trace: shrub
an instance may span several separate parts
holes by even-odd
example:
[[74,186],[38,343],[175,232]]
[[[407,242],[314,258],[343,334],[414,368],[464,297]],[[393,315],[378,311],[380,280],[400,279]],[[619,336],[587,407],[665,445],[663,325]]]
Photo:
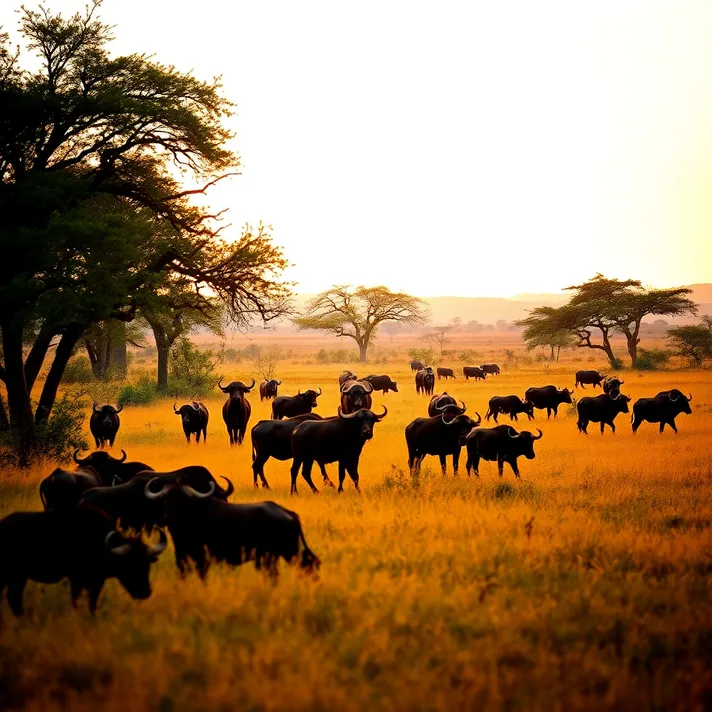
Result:
[[648,350],[640,348],[635,367],[638,370],[657,370],[663,368],[669,360],[671,355],[669,351],[657,348]]
[[[212,389],[216,380],[213,374],[217,365],[224,360],[225,354],[224,349],[216,353],[211,350],[201,351],[187,339],[182,339],[172,348],[169,366],[169,377],[166,391],[166,395],[174,397],[205,397]],[[252,348],[251,355],[259,354],[259,347],[250,344],[245,351]]]
[[471,365],[475,365],[481,363],[482,354],[477,351],[473,349],[467,349],[460,352],[457,359],[466,364]]
[[81,356],[70,361],[66,367],[62,378],[63,382],[70,384],[84,384],[94,382],[94,377],[90,362],[87,357]]
[[136,383],[129,383],[120,388],[117,398],[117,402],[122,405],[147,405],[153,402],[159,398],[159,393],[155,380],[151,377],[145,375],[140,377]]

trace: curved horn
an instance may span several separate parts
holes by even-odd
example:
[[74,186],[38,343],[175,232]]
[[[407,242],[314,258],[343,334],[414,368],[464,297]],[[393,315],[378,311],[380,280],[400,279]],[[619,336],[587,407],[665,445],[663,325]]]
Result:
[[111,551],[113,553],[120,556],[128,553],[130,549],[130,545],[128,543],[124,542],[118,545],[111,546],[111,540],[119,533],[112,529],[106,536],[104,540],[104,543]]
[[688,403],[692,401],[692,395],[690,392],[688,395]]
[[674,399],[672,396],[672,392],[670,392],[669,395],[669,399],[674,402],[678,400],[679,396],[676,396]]
[[220,477],[225,480],[227,482],[228,486],[226,490],[225,491],[225,497],[227,498],[231,496],[234,492],[235,489],[233,484],[230,479],[224,476]]
[[148,547],[148,551],[149,555],[158,557],[167,547],[168,539],[165,530],[158,528],[160,539],[158,544]]
[[114,409],[117,414],[121,412],[123,409],[123,404],[118,404],[118,407]]
[[465,403],[461,399],[461,407],[460,405],[463,414],[465,413],[467,408]]
[[100,410],[97,410],[97,405],[95,401],[93,404],[93,412],[100,412]]
[[[510,438],[515,439],[519,438],[521,435],[521,433],[517,433],[516,433],[515,429],[510,427],[510,429],[508,433]],[[515,434],[513,435],[512,432],[514,432],[517,434]]]
[[277,386],[281,385],[282,382],[280,381],[275,381],[275,382]]
[[255,383],[255,379],[253,377],[252,379],[252,383],[249,387],[245,386],[245,390],[248,391],[249,391],[254,387]]
[[356,381],[359,383],[363,386],[367,394],[369,394],[373,392],[373,388],[372,384],[368,381]]
[[127,453],[124,451],[126,450],[121,449],[122,454],[122,458],[121,459],[115,458],[114,459],[117,463],[121,463],[125,462],[127,458]]
[[173,486],[167,484],[162,487],[158,492],[151,491],[151,484],[158,478],[154,477],[145,484],[144,491],[144,496],[150,501],[154,501],[163,498]]
[[617,392],[619,393],[615,396],[613,396],[609,394],[609,397],[613,400],[617,400],[619,399],[621,395],[620,391]]
[[358,412],[358,411],[353,412],[355,413],[347,414],[344,413],[340,405],[337,409],[337,413],[339,418],[342,419],[350,419],[354,417],[355,417]]
[[180,415],[180,410],[179,412],[176,408],[176,404],[174,401],[173,410],[174,408],[174,413]]
[[80,451],[80,449],[76,449],[73,455],[73,459],[75,463],[80,465],[85,464],[88,459],[88,456],[87,458],[79,459],[77,456]]
[[204,493],[199,492],[189,485],[182,485],[181,488],[185,493],[192,497],[202,499],[206,499],[210,497],[214,494],[216,488],[216,484],[213,480],[210,484],[208,492]]
[[298,389],[298,394],[296,395],[301,395],[301,389]]
[[193,409],[197,412],[200,412],[200,406],[197,402],[193,402],[191,405]]
[[316,395],[320,396],[322,394],[322,390],[320,386],[317,388],[319,389],[319,393]]
[[447,425],[451,425],[452,424],[460,417],[459,415],[455,415],[451,420],[447,421],[445,419],[446,413],[442,413],[441,416],[442,422]]
[[475,412],[475,416],[476,414],[478,419],[477,421],[473,427],[480,425],[482,419],[481,415],[477,412]]
[[534,436],[532,435],[533,440],[537,440],[542,438],[540,437],[543,437],[543,431],[542,433],[541,429],[537,428],[537,430],[539,434],[538,436]]
[[383,408],[384,412],[380,415],[376,415],[377,420],[380,421],[387,415],[388,411],[387,412],[387,408],[384,404]]
[[229,389],[221,385],[222,379],[221,377],[217,385],[221,391],[227,393]]

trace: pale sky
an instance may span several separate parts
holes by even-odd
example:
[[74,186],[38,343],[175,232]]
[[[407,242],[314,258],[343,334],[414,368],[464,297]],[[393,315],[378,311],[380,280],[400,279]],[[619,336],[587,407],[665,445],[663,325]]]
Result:
[[[222,74],[227,96],[237,105],[235,146],[242,158],[242,175],[210,193],[213,206],[229,207],[232,224],[267,222],[294,265],[287,274],[301,292],[317,292],[335,283],[384,284],[420,295],[507,296],[522,292],[552,292],[601,272],[609,276],[636,277],[655,287],[712,281],[712,0],[509,2],[349,2],[205,0],[190,4],[166,0],[105,0],[100,17],[116,27],[115,53],[145,52],[205,79]],[[13,31],[20,1],[2,0],[0,24]],[[46,0],[51,9],[71,13],[83,7],[82,0]]]

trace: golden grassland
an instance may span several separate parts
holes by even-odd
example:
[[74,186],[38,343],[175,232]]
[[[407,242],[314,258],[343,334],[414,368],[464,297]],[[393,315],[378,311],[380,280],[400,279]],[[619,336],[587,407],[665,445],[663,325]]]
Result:
[[[646,423],[633,437],[628,415],[618,416],[618,433],[579,435],[573,409],[563,406],[556,422],[538,412],[534,425],[545,431],[534,461],[521,460],[522,482],[516,482],[508,467],[501,482],[494,463],[482,463],[480,480],[465,476],[463,455],[460,477],[441,477],[437,458],[427,458],[419,478],[408,474],[404,429],[409,420],[425,413],[428,398],[415,395],[412,375],[403,363],[366,370],[392,373],[401,392],[375,395],[373,410],[390,409],[361,456],[361,496],[347,480],[342,496],[326,487],[315,497],[300,479],[300,497],[289,497],[289,463],[268,462],[265,471],[273,491],[253,490],[249,441],[231,449],[220,415],[222,396],[206,400],[211,415],[207,444],[186,445],[171,403],[125,409],[116,445],[161,471],[196,462],[232,479],[237,488],[232,501],[274,500],[300,513],[307,541],[323,562],[317,581],[284,566],[275,585],[250,566],[235,569],[213,566],[204,585],[196,576],[180,581],[169,549],[152,571],[153,596],[138,604],[113,580],[107,584],[94,620],[84,606],[72,610],[67,585],[27,585],[25,618],[16,621],[3,601],[0,627],[0,708],[97,710],[377,710],[658,709],[701,710],[712,706],[712,378],[709,371],[625,372],[624,392],[636,398],[674,386],[693,393],[693,415],[678,417],[679,436]],[[484,415],[490,395],[522,394],[529,385],[573,386],[574,364],[570,360],[546,370],[533,366],[508,370],[484,383],[462,380],[438,384]],[[333,414],[338,402],[336,377],[343,366],[308,366],[286,363],[279,366],[282,394],[319,384],[324,388],[318,413]],[[9,473],[0,483],[0,513],[40,507],[36,484],[53,467],[49,463],[27,475]],[[251,426],[269,415],[269,406],[254,393]],[[229,376],[249,380],[251,370],[245,364]]]

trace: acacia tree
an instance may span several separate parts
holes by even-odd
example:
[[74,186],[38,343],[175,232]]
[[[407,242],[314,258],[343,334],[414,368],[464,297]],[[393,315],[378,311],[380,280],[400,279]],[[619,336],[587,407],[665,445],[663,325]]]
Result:
[[550,361],[559,361],[561,348],[570,348],[576,346],[577,342],[576,336],[569,329],[557,328],[549,320],[541,318],[538,314],[533,314],[526,318],[515,322],[516,325],[525,327],[522,337],[526,343],[527,350],[530,351],[538,347],[550,348]]
[[[35,425],[49,416],[65,366],[83,332],[93,324],[109,319],[132,321],[147,298],[178,277],[188,280],[198,292],[209,289],[226,305],[228,315],[239,324],[257,316],[266,321],[286,313],[290,288],[277,280],[286,263],[280,249],[272,245],[267,228],[247,229],[236,243],[221,240],[220,213],[191,203],[191,197],[233,173],[240,162],[225,143],[233,136],[224,123],[232,109],[217,80],[207,83],[141,55],[113,57],[108,52],[111,30],[95,17],[99,2],[95,0],[85,13],[66,18],[43,9],[20,11],[20,29],[29,50],[40,56],[40,68],[32,72],[20,66],[21,53],[8,50],[7,35],[0,35],[0,251],[15,258],[0,263],[0,326],[3,354],[0,377],[6,384],[11,427],[17,431],[21,463],[26,463],[36,444]],[[34,417],[30,393],[52,344],[57,343]],[[200,181],[197,188],[183,188],[187,180]]]
[[294,320],[299,329],[317,330],[353,339],[359,347],[359,358],[361,362],[366,362],[368,348],[380,325],[386,322],[394,322],[412,325],[420,325],[425,322],[427,315],[424,302],[416,297],[400,292],[393,292],[384,286],[370,287],[360,286],[352,290],[349,286],[335,286],[311,300],[304,315]]
[[712,317],[705,315],[701,324],[697,325],[689,325],[674,327],[668,330],[668,341],[676,350],[676,354],[689,359],[696,365],[700,367],[705,359],[712,358]]

